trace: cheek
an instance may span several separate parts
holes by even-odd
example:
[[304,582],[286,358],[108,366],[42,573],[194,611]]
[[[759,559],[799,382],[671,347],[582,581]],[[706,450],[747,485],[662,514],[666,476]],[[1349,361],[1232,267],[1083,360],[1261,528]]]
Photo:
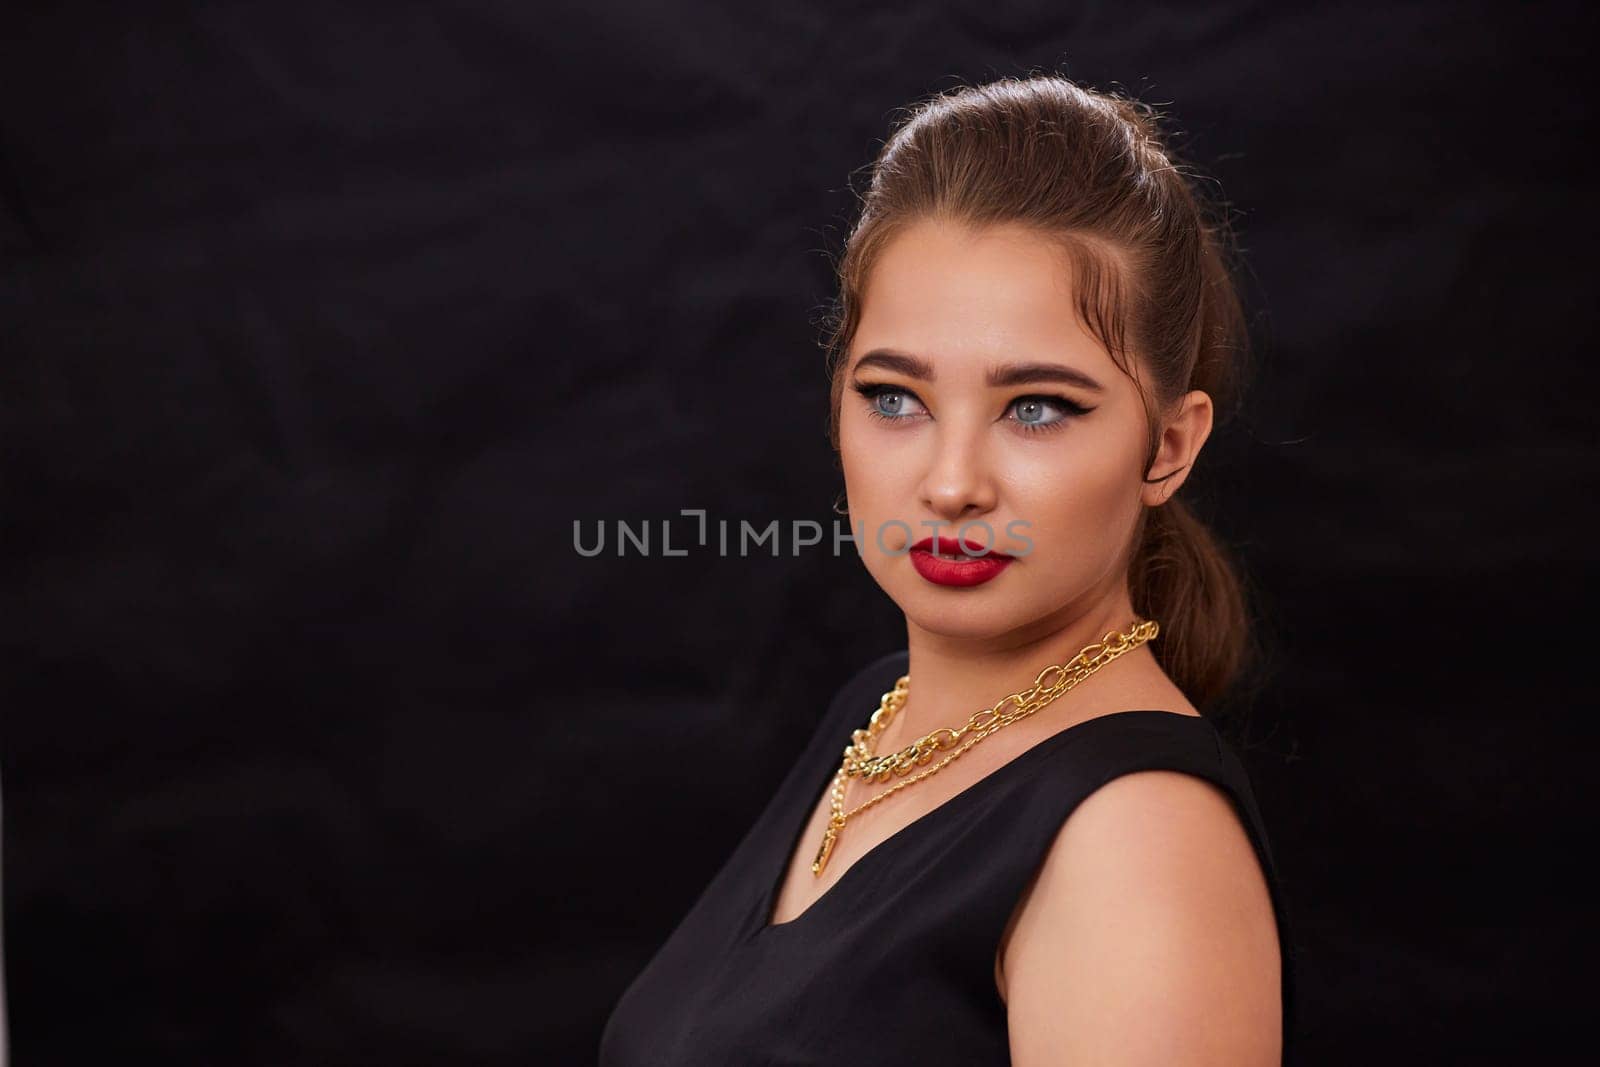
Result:
[[870,507],[877,498],[891,498],[914,469],[907,454],[897,446],[901,435],[892,431],[886,432],[872,422],[869,416],[859,410],[847,410],[840,418],[840,461],[852,502],[852,511]]
[[1017,527],[1034,542],[1030,553],[1047,566],[1088,561],[1118,550],[1130,519],[1136,517],[1138,490],[1134,461],[1113,448],[1079,453],[1058,453],[1052,458],[1031,457],[1014,465],[1006,488],[1012,505],[1008,510],[1025,524]]
[[852,491],[852,502],[859,496],[864,499],[868,491],[866,480],[871,476],[871,465],[862,462],[863,452],[858,429],[853,418],[847,413],[840,417],[839,442],[839,453],[841,466],[846,480],[846,488]]
[[[909,543],[927,532],[916,528],[917,514],[905,515],[908,464],[893,449],[893,434],[883,434],[862,412],[846,412],[840,419],[840,459],[849,505],[848,523],[859,540],[855,549],[863,558],[869,571],[884,579]],[[841,530],[847,520],[840,516]]]

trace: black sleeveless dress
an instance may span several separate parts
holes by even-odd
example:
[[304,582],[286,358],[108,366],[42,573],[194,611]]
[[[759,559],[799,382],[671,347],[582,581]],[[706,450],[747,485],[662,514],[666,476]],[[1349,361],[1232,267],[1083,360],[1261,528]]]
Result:
[[1266,874],[1278,922],[1282,968],[1285,1063],[1289,1063],[1293,1010],[1293,940],[1266,835],[1244,767],[1206,718],[1154,710],[1112,712],[1067,728],[1034,745],[866,852],[820,897],[791,922],[766,926],[793,851],[855,728],[863,728],[882,696],[908,668],[905,650],[874,660],[840,688],[803,755],[726,863],[613,1009],[600,1040],[599,1067],[741,1067],[872,1063],[977,1066],[1010,1063],[1006,1009],[994,986],[994,962],[1004,927],[1066,818],[1094,790],[1121,774],[1148,769],[1181,770],[1217,783],[1232,797]]

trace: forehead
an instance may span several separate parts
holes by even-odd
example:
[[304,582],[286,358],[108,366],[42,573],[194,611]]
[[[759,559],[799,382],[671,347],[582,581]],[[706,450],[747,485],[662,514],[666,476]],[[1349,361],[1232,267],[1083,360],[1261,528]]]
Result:
[[1115,373],[1115,363],[1077,316],[1072,265],[1060,247],[1017,226],[972,230],[951,222],[920,221],[895,236],[881,251],[865,283],[858,325],[851,346],[852,359],[879,346],[911,351],[953,374],[976,373],[990,363],[1023,359],[1066,359],[1105,382]]

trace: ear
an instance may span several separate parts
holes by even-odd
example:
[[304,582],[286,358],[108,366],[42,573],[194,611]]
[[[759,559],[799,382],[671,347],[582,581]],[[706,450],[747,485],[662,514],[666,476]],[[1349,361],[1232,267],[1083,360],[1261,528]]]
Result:
[[1211,431],[1213,420],[1213,404],[1208,394],[1196,389],[1181,397],[1164,423],[1158,443],[1157,453],[1146,478],[1164,480],[1151,482],[1142,486],[1141,499],[1146,506],[1154,507],[1162,505],[1175,494],[1191,472],[1200,451]]

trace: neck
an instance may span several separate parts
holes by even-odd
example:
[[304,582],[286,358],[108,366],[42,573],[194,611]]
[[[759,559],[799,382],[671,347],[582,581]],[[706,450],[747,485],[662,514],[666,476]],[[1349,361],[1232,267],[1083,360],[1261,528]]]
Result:
[[[910,687],[908,699],[885,736],[888,748],[895,748],[942,727],[955,728],[965,724],[974,713],[1033,685],[1038,673],[1051,664],[1066,664],[1086,646],[1099,641],[1110,631],[1126,632],[1136,617],[1125,591],[1087,605],[1074,604],[1024,629],[998,636],[977,638],[933,632],[908,621],[908,640]],[[1111,661],[1039,713],[1060,724],[1093,714],[1092,707],[1104,711],[1107,690],[1124,688],[1111,679],[1120,671],[1129,677],[1159,669],[1148,647],[1141,646]]]

